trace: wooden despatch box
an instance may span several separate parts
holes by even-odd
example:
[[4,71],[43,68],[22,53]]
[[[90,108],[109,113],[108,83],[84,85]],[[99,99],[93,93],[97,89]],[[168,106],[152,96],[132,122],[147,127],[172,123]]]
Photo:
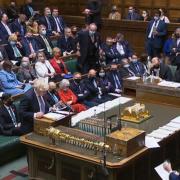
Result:
[[123,129],[114,132],[106,136],[106,143],[111,146],[112,151],[115,153],[119,154],[120,156],[127,157],[133,154],[139,150],[141,150],[145,145],[145,131],[140,130],[132,128],[121,128]]

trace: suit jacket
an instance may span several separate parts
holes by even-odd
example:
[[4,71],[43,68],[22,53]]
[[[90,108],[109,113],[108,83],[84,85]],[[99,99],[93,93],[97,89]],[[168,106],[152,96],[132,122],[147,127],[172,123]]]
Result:
[[[3,42],[7,43],[9,35],[6,29],[2,23],[1,21],[0,23],[0,38]],[[11,27],[9,24],[8,26],[12,33]]]
[[[47,49],[46,45],[44,41],[41,36],[42,35],[37,35],[39,36],[35,36],[34,38],[36,41],[38,48],[38,50],[43,49],[44,49],[45,54],[48,59],[52,57],[51,56]],[[53,46],[50,39],[46,36],[45,37],[49,43],[50,47],[53,48]]]
[[[59,27],[62,34],[63,32],[64,34],[64,29],[66,26],[66,25],[63,18],[60,16],[58,16],[59,21],[61,26]],[[52,26],[52,30],[58,32],[57,23],[56,25],[55,17],[51,16],[53,17],[50,17],[50,21]]]
[[10,5],[7,9],[7,13],[8,17],[10,20],[14,20],[14,19],[18,18],[18,8],[16,7],[14,7]]
[[103,95],[113,92],[113,87],[107,76],[105,74],[105,77],[99,77],[98,82],[99,80],[99,85],[101,88],[101,92],[102,90]]
[[82,102],[88,98],[90,94],[89,90],[87,89],[85,84],[84,81],[82,81],[78,84],[73,80],[70,85],[70,87],[73,92],[77,97],[78,98],[78,102]]
[[69,52],[74,51],[75,53],[76,49],[76,48],[74,40],[72,37],[68,37],[66,41],[66,39],[64,35],[63,37],[61,37],[58,39],[57,46],[58,47],[60,48],[62,52],[66,52],[65,51]]
[[[89,40],[90,36],[89,35],[89,31],[83,31],[79,33],[78,40],[80,47],[80,51],[81,55],[79,59],[79,64],[83,65],[87,63],[86,61],[88,57],[89,46],[90,46]],[[94,45],[95,43],[97,50],[95,51],[98,51],[94,54],[95,58],[96,56],[98,57],[94,60],[96,61],[96,59],[98,59],[99,45],[100,47],[101,42],[99,33],[95,33],[94,35],[95,39]]]
[[[154,36],[154,38],[151,37],[150,40],[152,41],[153,45],[153,47],[157,48],[161,48],[163,44],[164,38],[166,36],[167,32],[167,26],[165,22],[161,20],[159,20],[159,25],[158,23],[157,30],[158,34]],[[148,26],[146,32],[147,39],[149,39],[148,37],[150,33],[152,27],[155,20],[151,20],[148,24]]]
[[87,9],[90,9],[92,14],[90,14],[90,15],[86,17],[86,21],[88,24],[95,23],[96,25],[100,25],[102,23],[101,18],[101,10],[102,6],[100,2],[101,1],[95,0],[97,1],[89,1],[87,5]]
[[[20,102],[19,108],[20,110],[20,115],[22,118],[22,122],[25,127],[27,127],[27,130],[32,131],[33,126],[34,114],[35,113],[36,113],[40,111],[40,109],[37,97],[33,88],[30,89],[30,90],[25,93],[21,101]],[[43,97],[45,104],[45,112],[46,114],[49,110],[49,106],[45,98]]]
[[133,69],[129,66],[128,68],[122,67],[122,69],[121,67],[119,71],[120,73],[122,78],[131,77],[131,76],[135,76],[135,73]]
[[116,59],[120,60],[124,58],[128,58],[132,56],[133,52],[128,42],[129,41],[122,41],[121,44],[123,48],[124,52],[124,55],[121,55],[117,49],[117,44],[114,44],[112,47],[114,54]]
[[39,52],[38,51],[38,46],[36,41],[33,37],[31,38],[22,37],[21,39],[21,43],[23,46],[25,52],[25,56],[29,57],[30,53],[31,55],[31,50],[29,44],[30,42],[32,46],[35,53]]
[[[16,135],[16,133],[14,132],[16,128],[15,127],[13,123],[12,119],[8,111],[4,105],[3,104],[0,108],[0,134],[12,136],[10,135]],[[11,107],[13,111],[16,118],[17,123],[19,122],[16,109],[14,105],[11,106]]]
[[[41,16],[39,19],[39,24],[41,24],[45,26],[47,31],[47,35],[49,36],[52,35],[52,31],[53,29],[51,17],[49,17]],[[49,27],[48,25],[47,18],[49,21]]]
[[26,24],[25,23],[21,24],[20,24],[18,19],[14,19],[16,20],[11,24],[11,28],[13,33],[18,32],[20,32],[18,33],[22,36],[25,36],[26,30]]
[[140,20],[141,19],[140,15],[136,12],[132,12],[134,13],[128,13],[127,17],[125,18],[128,20]]
[[171,172],[169,176],[169,180],[180,180],[180,175],[177,175],[173,172]]
[[[110,71],[107,73],[107,76],[112,86],[112,91],[115,92],[116,87],[114,77],[113,76],[114,72]],[[122,82],[122,77],[119,71],[117,71],[116,74],[121,85],[121,89],[123,85]]]
[[[51,107],[56,104],[56,103],[49,91],[44,95],[44,97],[49,105]],[[60,100],[58,93],[56,91],[52,94],[55,95],[58,100]]]
[[34,7],[31,5],[29,5],[25,4],[25,5],[21,7],[21,12],[25,14],[28,19],[34,15],[32,14],[31,13],[29,9],[30,6],[34,11]]
[[180,83],[180,68],[178,68],[175,73],[175,81]]
[[[8,56],[9,60],[13,60],[20,61],[21,58],[19,58],[15,57],[15,55],[12,47],[9,42],[6,47],[5,45],[6,52],[8,52]],[[24,55],[25,57],[25,51],[24,47],[15,46],[17,47],[19,51],[23,58]]]
[[[160,63],[160,66],[159,77],[163,79],[163,80],[172,81],[173,80],[173,76],[171,70],[169,66],[163,63]],[[151,69],[151,73],[153,73],[153,69]]]
[[0,51],[2,55],[2,59],[0,57],[0,60],[4,59],[6,60],[10,59],[8,57],[8,55],[4,46],[0,46]]
[[143,64],[141,62],[137,61],[137,63],[135,63],[131,62],[130,65],[130,66],[132,70],[136,76],[142,76],[145,72],[145,70]]
[[[170,49],[170,55],[173,66],[174,65],[180,66],[180,55],[177,55],[176,57],[176,53],[180,53],[180,42],[177,46],[177,39],[176,39],[172,40],[172,41]],[[175,51],[173,50],[175,47],[176,50]]]

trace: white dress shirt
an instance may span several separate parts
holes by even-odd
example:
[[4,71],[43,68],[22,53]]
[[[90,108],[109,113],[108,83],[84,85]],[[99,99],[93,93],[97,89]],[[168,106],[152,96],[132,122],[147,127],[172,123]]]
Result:
[[1,21],[1,22],[5,28],[8,33],[8,35],[11,35],[12,33],[10,29],[7,24],[6,24]]
[[118,43],[116,45],[117,51],[121,54],[119,55],[124,55],[125,53],[122,45]]

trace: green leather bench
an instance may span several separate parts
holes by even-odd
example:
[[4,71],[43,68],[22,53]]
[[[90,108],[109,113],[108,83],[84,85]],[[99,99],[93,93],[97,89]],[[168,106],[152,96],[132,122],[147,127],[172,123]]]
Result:
[[77,57],[70,57],[66,59],[65,58],[65,63],[67,67],[68,71],[70,71],[72,74],[78,71],[77,68]]
[[0,161],[0,166],[4,164],[21,156],[25,154],[25,146],[20,143],[20,141],[19,137],[15,136],[4,136],[0,135],[0,158],[1,156]]

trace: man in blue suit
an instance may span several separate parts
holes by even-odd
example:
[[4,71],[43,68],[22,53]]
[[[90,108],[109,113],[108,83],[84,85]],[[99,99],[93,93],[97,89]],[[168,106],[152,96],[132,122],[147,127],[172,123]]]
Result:
[[120,94],[122,91],[122,86],[123,88],[122,83],[122,78],[120,72],[118,71],[118,67],[116,63],[112,63],[110,69],[110,70],[107,75],[108,78],[112,86],[112,90],[115,94],[116,93]]
[[135,55],[132,55],[132,57],[130,61],[132,61],[130,63],[130,67],[133,71],[136,77],[137,76],[141,76],[139,77],[143,76],[143,75],[145,72],[144,66],[143,65],[138,59],[137,55],[133,54]]
[[146,45],[148,56],[152,57],[150,58],[157,56],[159,57],[161,52],[162,52],[163,42],[164,44],[164,39],[167,33],[167,27],[165,22],[161,20],[160,19],[161,12],[157,10],[155,13],[154,19],[149,22],[148,25],[146,35],[147,40],[146,41]]
[[25,25],[26,18],[25,14],[20,13],[18,16],[20,16],[16,19],[15,20],[11,25],[11,28],[13,33],[17,33],[18,32],[21,37],[25,36],[26,30],[26,23]]
[[32,4],[32,0],[26,0],[25,5],[24,4],[21,8],[21,11],[25,14],[28,19],[33,16],[35,15],[35,12],[34,8]]
[[31,58],[29,59],[35,60],[36,56],[36,54],[38,51],[38,46],[36,41],[33,36],[31,32],[27,32],[25,36],[21,38],[21,43],[24,48],[25,54],[25,56]]
[[10,25],[8,23],[8,17],[4,12],[0,17],[1,22],[0,23],[0,40],[6,43],[7,43],[9,37],[12,33],[12,31]]
[[48,84],[43,80],[45,79],[36,79],[32,88],[24,94],[23,98],[20,102],[19,108],[20,110],[20,114],[23,120],[24,125],[26,125],[28,131],[32,131],[33,129],[34,119],[37,118],[42,118],[44,114],[48,113],[50,107],[44,96],[48,90],[49,88]]
[[76,50],[75,42],[71,35],[72,33],[70,28],[66,27],[64,31],[64,36],[60,37],[57,43],[57,45],[61,50],[63,54],[64,55],[68,55],[73,53],[77,51]]
[[119,64],[123,58],[128,58],[130,59],[132,55],[132,49],[131,49],[129,44],[128,41],[127,42],[124,38],[124,35],[120,33],[119,32],[116,36],[116,44],[113,45],[112,49],[115,55],[115,57],[118,61]]

